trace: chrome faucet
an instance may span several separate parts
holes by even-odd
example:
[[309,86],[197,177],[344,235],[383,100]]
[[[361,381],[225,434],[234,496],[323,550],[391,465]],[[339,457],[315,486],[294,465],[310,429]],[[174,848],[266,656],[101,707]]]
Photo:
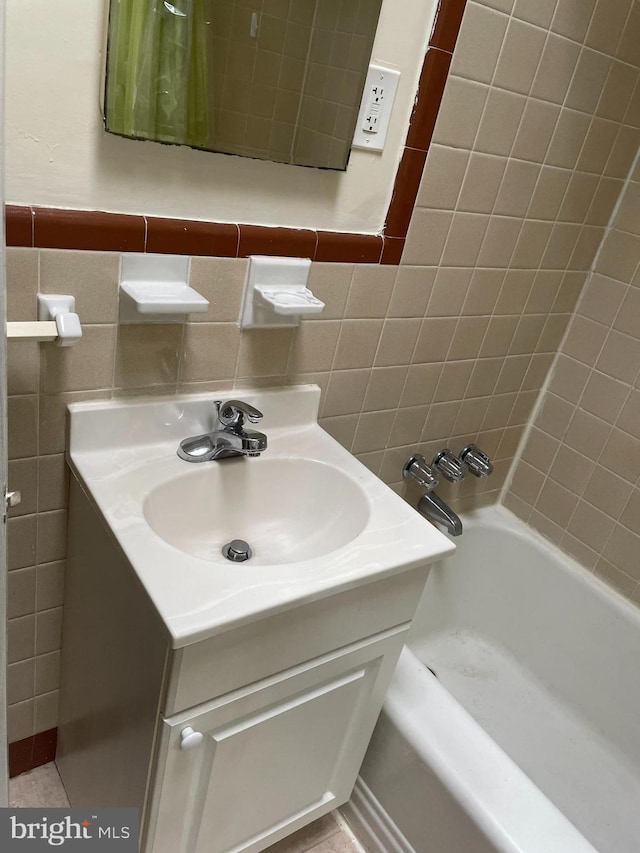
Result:
[[403,477],[414,481],[426,491],[419,501],[417,509],[424,516],[437,524],[444,526],[452,536],[460,536],[463,530],[461,521],[457,514],[433,491],[439,483],[439,475],[435,463],[441,459],[445,451],[441,454],[438,454],[432,465],[428,464],[423,456],[417,454],[409,458],[403,467]]
[[459,457],[461,462],[466,466],[473,475],[479,478],[483,478],[489,476],[493,471],[493,465],[489,457],[474,444],[469,444],[461,452]]
[[458,536],[462,534],[463,530],[462,522],[458,515],[434,492],[423,495],[418,504],[417,508],[420,513],[434,522],[445,527],[448,532],[453,536]]
[[260,432],[244,428],[245,418],[251,423],[258,423],[263,417],[262,413],[250,404],[237,400],[226,401],[214,401],[216,416],[213,430],[208,433],[187,438],[180,442],[177,453],[180,458],[189,462],[215,461],[227,458],[239,456],[257,457],[267,448],[267,436]]

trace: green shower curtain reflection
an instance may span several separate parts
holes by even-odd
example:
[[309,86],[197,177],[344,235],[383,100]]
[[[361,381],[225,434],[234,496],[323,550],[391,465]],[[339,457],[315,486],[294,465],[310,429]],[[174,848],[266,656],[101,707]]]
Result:
[[176,0],[176,5],[162,0],[111,0],[110,38],[108,52],[105,120],[108,131],[118,134],[204,148],[209,141],[206,26],[203,0]]

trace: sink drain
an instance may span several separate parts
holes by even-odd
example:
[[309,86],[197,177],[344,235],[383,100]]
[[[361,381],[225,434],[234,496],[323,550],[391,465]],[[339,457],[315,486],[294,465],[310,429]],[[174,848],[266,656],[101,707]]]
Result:
[[233,562],[243,562],[251,558],[252,554],[252,550],[247,542],[239,539],[235,539],[223,546],[222,551],[224,557]]

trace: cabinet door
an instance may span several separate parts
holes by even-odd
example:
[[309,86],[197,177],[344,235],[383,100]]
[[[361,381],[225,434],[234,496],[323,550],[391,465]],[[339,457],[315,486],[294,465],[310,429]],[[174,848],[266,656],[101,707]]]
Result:
[[[234,853],[258,851],[348,800],[406,633],[404,626],[242,689],[163,722],[146,853]],[[182,734],[187,726],[204,736],[202,742],[189,750],[181,749]]]

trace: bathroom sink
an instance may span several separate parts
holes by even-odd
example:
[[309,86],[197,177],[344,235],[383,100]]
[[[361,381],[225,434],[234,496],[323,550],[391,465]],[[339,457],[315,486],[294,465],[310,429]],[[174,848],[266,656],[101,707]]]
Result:
[[166,542],[183,552],[214,563],[228,564],[222,553],[223,546],[231,540],[244,539],[252,549],[251,564],[262,566],[303,561],[330,553],[356,538],[363,531],[369,516],[368,501],[360,486],[335,467],[308,459],[269,459],[265,455],[257,459],[236,458],[217,463],[208,463],[157,486],[144,501],[143,513],[151,529]]
[[[280,611],[431,563],[454,550],[453,544],[325,432],[317,423],[320,389],[313,385],[279,389],[245,390],[216,395],[225,399],[240,398],[263,412],[260,428],[267,437],[267,447],[258,458],[237,457],[191,464],[176,454],[182,440],[211,431],[215,416],[213,394],[87,402],[70,405],[68,460],[72,471],[160,614],[175,649]],[[253,554],[244,562],[233,562],[223,556],[222,547],[234,540],[246,540]]]

